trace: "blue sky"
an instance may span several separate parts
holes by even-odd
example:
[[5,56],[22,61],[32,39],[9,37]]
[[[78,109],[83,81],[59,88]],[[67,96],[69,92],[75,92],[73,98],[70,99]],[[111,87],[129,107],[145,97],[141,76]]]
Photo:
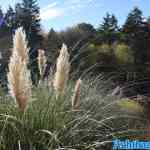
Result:
[[[142,10],[145,17],[150,16],[150,0],[38,0],[39,5],[41,9],[41,13],[42,25],[43,29],[48,30],[53,27],[56,30],[62,30],[66,28],[67,27],[72,26],[78,23],[83,22],[91,23],[92,24],[96,27],[99,25],[106,13],[107,12],[114,13],[118,19],[120,25],[124,23],[126,17],[130,10],[135,6],[137,6]],[[14,6],[16,2],[21,2],[21,0],[0,0],[0,7],[1,5],[4,10],[7,10],[8,6],[10,5]]]

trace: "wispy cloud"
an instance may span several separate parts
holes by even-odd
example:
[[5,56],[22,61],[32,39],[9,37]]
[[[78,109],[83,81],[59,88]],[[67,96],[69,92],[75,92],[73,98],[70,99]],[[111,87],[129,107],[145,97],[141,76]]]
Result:
[[43,8],[42,7],[42,11],[47,10],[56,6],[60,3],[56,2],[52,2],[54,3],[51,3]]
[[70,5],[75,7],[76,6],[80,5],[85,6],[87,6],[91,3],[97,0],[67,0],[66,2]]
[[40,14],[40,16],[42,20],[46,20],[55,19],[55,18],[60,16],[63,15],[63,11],[58,7],[56,6],[60,3],[56,2],[52,2],[54,3],[51,3],[47,6],[41,9]]
[[96,4],[96,1],[98,0],[66,0],[62,3],[61,4],[59,0],[59,2],[55,0],[55,2],[53,2],[41,9],[41,19],[43,20],[47,20],[56,19],[54,18],[66,15],[73,15],[79,13],[80,13],[81,10],[87,7],[93,6],[94,8]]
[[62,15],[63,13],[58,9],[50,9],[48,10],[47,10],[41,13],[41,19],[44,20],[48,20],[53,19],[57,17]]
[[70,12],[72,14],[76,14],[81,12],[84,8],[93,6],[94,8],[95,4],[96,6],[97,0],[66,0],[65,3],[68,7],[68,9],[66,11]]

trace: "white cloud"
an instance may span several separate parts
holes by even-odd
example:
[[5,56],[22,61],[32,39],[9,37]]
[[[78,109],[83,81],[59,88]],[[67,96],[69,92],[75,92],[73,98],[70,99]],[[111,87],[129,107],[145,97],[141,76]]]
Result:
[[62,15],[64,14],[61,12],[62,11],[56,8],[51,8],[53,9],[49,9],[40,13],[42,14],[40,15],[42,20],[48,20],[53,19]]
[[40,14],[41,19],[45,21],[46,20],[48,20],[55,19],[55,18],[63,15],[63,11],[58,7],[57,8],[58,2],[54,2],[45,7],[41,9]]
[[56,19],[54,18],[58,17],[67,15],[68,17],[68,13],[70,15],[76,15],[76,14],[81,12],[82,10],[83,9],[90,6],[95,7],[98,5],[97,0],[66,0],[62,3],[59,1],[54,0],[56,1],[52,3],[51,3],[45,7],[41,9],[41,19],[43,20],[47,20]]
[[46,10],[50,8],[53,8],[58,5],[58,2],[54,2],[52,3],[51,3],[45,7],[41,9],[43,10],[42,11]]
[[73,10],[78,9],[78,10],[86,7],[93,6],[97,4],[96,0],[68,0],[67,2],[70,8],[73,8]]

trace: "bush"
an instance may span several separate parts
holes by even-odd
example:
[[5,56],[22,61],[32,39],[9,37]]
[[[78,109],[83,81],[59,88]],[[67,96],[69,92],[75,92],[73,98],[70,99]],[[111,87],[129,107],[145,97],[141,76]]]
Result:
[[109,55],[112,55],[112,52],[113,50],[111,46],[107,44],[103,44],[99,46],[98,45],[98,50],[101,54],[102,53]]
[[123,64],[133,63],[134,61],[134,59],[132,51],[128,45],[122,44],[117,44],[114,49],[114,53],[116,58],[118,62],[118,63]]

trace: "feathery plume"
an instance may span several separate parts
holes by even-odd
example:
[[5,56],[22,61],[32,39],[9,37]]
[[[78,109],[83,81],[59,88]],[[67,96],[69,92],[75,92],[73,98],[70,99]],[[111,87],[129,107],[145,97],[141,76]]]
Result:
[[[8,79],[8,87],[10,91],[11,96],[15,99],[20,109],[20,110],[24,111],[26,107],[27,103],[28,100],[31,95],[31,86],[30,73],[28,69],[27,69],[28,51],[27,46],[27,42],[26,42],[24,37],[25,37],[24,33],[22,30],[22,28],[19,28],[15,33],[14,39],[15,38],[13,45],[14,43],[11,59],[10,57],[9,67],[9,71],[7,75]],[[22,44],[18,44],[18,40],[22,41]],[[23,47],[23,43],[25,44]],[[19,38],[21,39],[17,39],[18,38]]]
[[38,52],[38,65],[41,78],[43,78],[44,73],[46,68],[46,62],[47,60],[45,55],[45,51],[41,49],[39,49]]
[[15,32],[15,34],[13,38],[13,54],[16,53],[17,53],[18,56],[21,56],[19,57],[23,60],[21,61],[26,61],[28,63],[29,58],[28,57],[29,50],[27,41],[26,40],[26,36],[25,32],[21,26],[20,28],[18,28]]
[[64,44],[63,44],[61,49],[60,52],[58,59],[57,57],[56,72],[54,78],[54,80],[53,84],[54,88],[58,94],[60,94],[64,93],[65,87],[68,80],[70,68],[69,56],[70,58],[67,48],[68,47]]
[[78,79],[75,86],[74,93],[72,99],[72,109],[75,110],[79,109],[80,103],[80,92],[82,81],[81,79]]

